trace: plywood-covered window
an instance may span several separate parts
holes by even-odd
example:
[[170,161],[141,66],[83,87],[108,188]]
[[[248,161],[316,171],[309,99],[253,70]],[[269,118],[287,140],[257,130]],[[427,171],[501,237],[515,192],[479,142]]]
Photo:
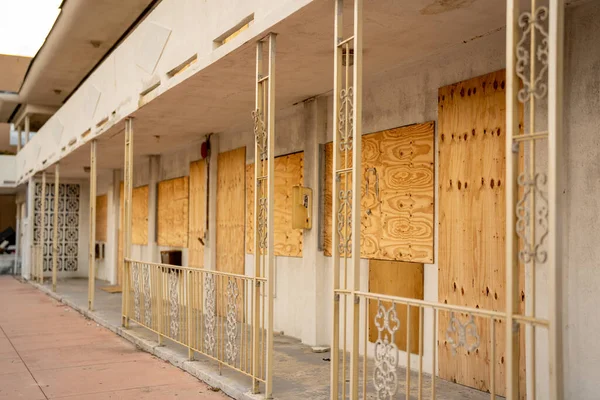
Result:
[[159,182],[158,187],[157,239],[157,243],[162,246],[181,247],[188,247],[188,241],[189,182],[189,177],[182,177]]
[[[426,263],[434,263],[434,122],[427,122],[363,135],[362,140],[361,244],[361,257],[372,259],[391,260]],[[332,222],[332,164],[333,144],[328,143],[325,152],[324,227],[324,254],[331,256]]]
[[[303,185],[303,174],[304,152],[299,152],[293,154],[276,157],[274,161],[275,174],[274,181],[274,255],[279,256],[302,257],[303,233],[302,229],[292,229],[292,190],[293,186]],[[254,254],[254,164],[248,164],[246,170],[246,253]]]

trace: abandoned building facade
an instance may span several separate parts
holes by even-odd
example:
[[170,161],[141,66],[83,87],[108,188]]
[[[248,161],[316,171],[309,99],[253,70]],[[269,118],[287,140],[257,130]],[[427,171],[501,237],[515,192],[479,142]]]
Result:
[[[19,135],[14,155],[0,155],[0,193],[13,196],[16,234],[14,272],[53,295],[81,296],[90,315],[117,316],[119,330],[176,350],[231,396],[322,399],[458,398],[595,399],[600,388],[600,349],[594,340],[600,324],[597,308],[600,280],[594,261],[599,260],[600,180],[598,126],[600,122],[600,2],[593,0],[461,1],[325,0],[138,1],[148,6],[124,36],[119,35],[59,102],[49,100],[53,87],[40,84],[49,94],[24,98],[24,90],[44,66],[49,54],[84,22],[68,22],[78,15],[77,5],[68,0],[17,94],[0,93],[0,115]],[[294,339],[294,351],[281,347]]]

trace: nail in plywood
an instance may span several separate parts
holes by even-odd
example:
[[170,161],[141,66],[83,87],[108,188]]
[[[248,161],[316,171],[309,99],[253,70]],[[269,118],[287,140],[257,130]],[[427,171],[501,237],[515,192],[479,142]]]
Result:
[[106,242],[107,240],[107,203],[108,198],[107,195],[96,196],[96,234],[95,232],[96,241],[101,242]]
[[[424,299],[424,267],[422,263],[415,263],[395,261],[369,260],[369,292],[374,293],[409,298]],[[398,349],[406,351],[407,345],[407,305],[396,305],[396,315],[400,323],[394,339]],[[411,353],[418,354],[419,350],[419,309],[411,306],[410,314],[410,347]],[[369,342],[375,342],[378,337],[378,330],[375,323],[379,305],[383,306],[387,311],[392,303],[386,302],[379,303],[374,300],[369,300]]]
[[133,188],[132,193],[132,244],[141,245],[148,245],[148,220],[149,210],[148,206],[149,188],[147,185],[142,187]]
[[157,244],[163,246],[180,247],[184,248],[188,246],[188,228],[189,222],[188,218],[189,204],[189,177],[181,177],[159,182],[158,186]]
[[195,162],[190,163],[189,190],[189,226],[188,249],[188,266],[193,267],[202,268],[204,265],[204,253],[207,211],[206,207],[207,191],[207,164],[205,160],[200,160]]
[[[440,88],[438,97],[439,189],[439,278],[438,294],[440,302],[490,310],[504,311],[506,303],[505,294],[505,113],[505,70]],[[459,348],[455,356],[446,338],[450,315],[446,312],[439,312],[439,374],[441,378],[487,391],[490,384],[491,340],[489,319],[475,318],[480,340],[480,347],[472,354],[464,348]],[[505,369],[503,364],[505,345],[505,330],[502,324],[496,323],[495,370],[496,393],[502,396],[505,392]],[[463,324],[468,320],[466,315],[455,315]]]
[[[434,199],[434,122],[427,122],[364,135],[362,141],[361,228],[361,258],[429,263],[433,263]],[[331,256],[332,190],[332,142],[325,145],[324,234],[324,254]]]
[[[274,189],[275,193],[274,204],[274,255],[279,256],[302,257],[303,233],[302,229],[292,229],[292,211],[293,203],[292,188],[299,185],[303,186],[303,152],[296,153],[275,158],[275,174]],[[246,253],[254,254],[254,164],[248,164],[246,168]]]
[[216,250],[216,270],[226,272],[238,274],[244,274],[244,239],[245,205],[244,201],[245,195],[245,163],[246,157],[245,146],[231,151],[219,154],[217,162],[217,208],[216,223],[217,227]]

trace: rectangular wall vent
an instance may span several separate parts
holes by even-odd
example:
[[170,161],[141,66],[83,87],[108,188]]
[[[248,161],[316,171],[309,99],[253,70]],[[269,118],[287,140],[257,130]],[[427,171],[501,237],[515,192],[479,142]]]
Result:
[[250,27],[254,20],[254,13],[253,13],[243,19],[233,27],[228,30],[214,40],[215,49],[230,41],[240,34],[242,32]]

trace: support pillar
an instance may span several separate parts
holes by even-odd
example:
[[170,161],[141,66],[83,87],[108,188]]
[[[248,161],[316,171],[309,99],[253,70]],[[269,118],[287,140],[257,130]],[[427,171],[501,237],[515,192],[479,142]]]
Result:
[[26,146],[29,141],[30,133],[30,119],[29,115],[26,115],[24,124],[25,124],[25,144]]
[[[273,334],[274,242],[274,153],[275,131],[275,76],[276,34],[270,33],[265,40],[268,44],[266,75],[264,70],[263,59],[263,41],[257,42],[256,77],[256,107],[253,113],[254,120],[255,144],[255,216],[254,226],[255,249],[255,277],[266,277],[266,307],[263,307],[266,335],[265,341],[259,349],[259,310],[261,298],[260,287],[255,284],[256,290],[254,302],[253,323],[254,328],[253,343],[253,376],[258,378],[259,370],[259,355],[263,347],[265,351],[265,398],[272,398],[273,350]],[[253,393],[258,392],[258,381],[253,379]]]
[[56,292],[57,280],[57,273],[58,251],[59,246],[58,241],[58,213],[60,189],[59,183],[59,179],[60,171],[58,162],[55,166],[55,173],[53,214],[53,221],[52,225],[53,229],[52,246],[52,288],[53,292]]
[[38,245],[39,247],[36,253],[37,258],[36,263],[36,273],[39,283],[43,283],[44,266],[43,264],[44,260],[43,253],[45,242],[46,235],[45,234],[45,224],[46,202],[46,173],[44,170],[42,173],[41,201],[40,218],[40,223],[38,239]]
[[128,315],[129,309],[130,284],[129,279],[130,274],[129,267],[130,267],[128,259],[130,258],[131,250],[131,242],[132,204],[131,200],[132,198],[133,154],[133,119],[129,116],[125,121],[125,150],[124,177],[124,199],[123,240],[123,254],[124,255],[122,285],[123,290],[122,301],[122,325],[127,329],[129,325],[129,319]]
[[21,150],[22,144],[22,131],[21,126],[17,126],[17,152],[18,154]]
[[97,174],[96,153],[97,141],[92,139],[90,150],[90,188],[89,211],[89,240],[88,263],[88,308],[90,311],[94,309],[95,287],[95,277],[96,273],[95,264],[95,244],[96,222],[96,196]]
[[13,275],[16,275],[19,258],[19,254],[21,250],[20,230],[21,222],[21,204],[16,202],[16,231],[15,250],[15,254],[13,268]]

